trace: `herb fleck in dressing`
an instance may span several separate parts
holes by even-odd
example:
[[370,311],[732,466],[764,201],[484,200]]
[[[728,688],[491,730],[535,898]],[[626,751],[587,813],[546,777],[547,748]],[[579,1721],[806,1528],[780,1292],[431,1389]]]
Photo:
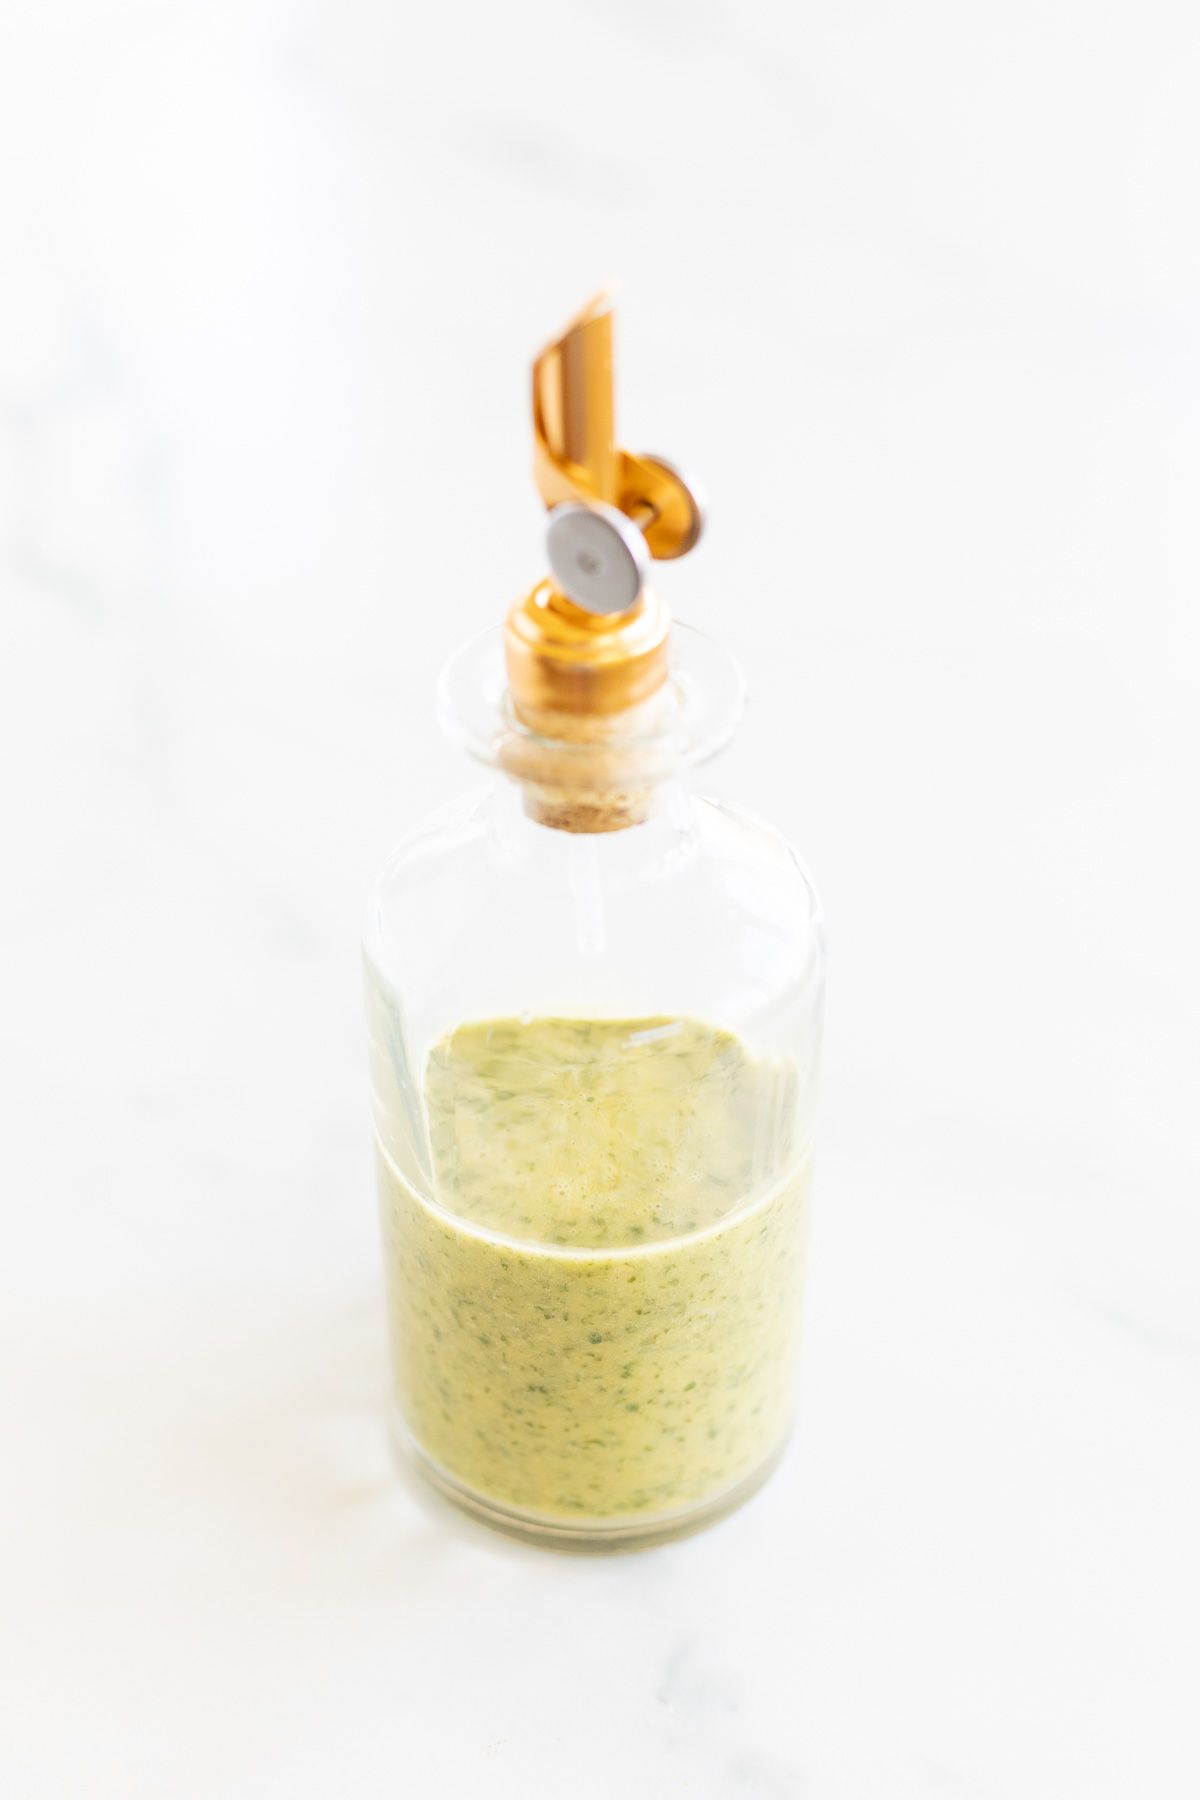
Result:
[[690,1020],[539,1020],[466,1024],[438,1043],[428,1061],[426,1089],[436,1200],[417,1194],[380,1149],[379,1166],[398,1398],[418,1448],[458,1483],[501,1506],[550,1521],[614,1523],[671,1514],[734,1488],[768,1461],[787,1428],[808,1172],[792,1155],[795,1067],[754,1059],[736,1036]]

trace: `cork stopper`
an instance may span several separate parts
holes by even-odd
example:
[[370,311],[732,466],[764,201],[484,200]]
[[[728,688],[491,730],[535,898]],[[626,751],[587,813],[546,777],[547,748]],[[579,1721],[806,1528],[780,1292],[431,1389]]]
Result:
[[524,726],[537,737],[538,754],[521,756],[508,769],[521,781],[526,812],[540,824],[575,833],[599,833],[625,829],[646,819],[657,776],[663,772],[652,755],[638,755],[638,747],[652,745],[658,730],[670,717],[670,697],[663,690],[619,715],[566,713],[550,708],[535,708],[517,715]]

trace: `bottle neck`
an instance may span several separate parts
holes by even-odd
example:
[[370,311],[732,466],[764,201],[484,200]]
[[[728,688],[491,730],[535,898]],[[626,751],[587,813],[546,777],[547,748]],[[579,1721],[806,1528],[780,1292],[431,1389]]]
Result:
[[620,708],[563,706],[560,696],[516,693],[511,684],[502,627],[465,646],[444,669],[439,686],[439,710],[444,727],[479,760],[504,772],[517,786],[526,815],[540,824],[568,833],[591,835],[623,831],[651,817],[665,784],[677,792],[676,779],[723,748],[741,715],[745,695],[740,670],[726,652],[703,635],[676,623],[671,632],[671,665],[666,683]]

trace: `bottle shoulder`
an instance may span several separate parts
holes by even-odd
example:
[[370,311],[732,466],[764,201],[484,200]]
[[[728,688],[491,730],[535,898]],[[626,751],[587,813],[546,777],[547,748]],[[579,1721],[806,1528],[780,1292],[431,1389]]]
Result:
[[494,783],[461,794],[421,820],[390,850],[367,896],[366,936],[391,903],[409,889],[447,883],[457,874],[467,880],[485,880],[500,887],[542,881],[554,884],[584,857],[594,862],[608,880],[618,885],[702,881],[720,871],[731,877],[764,872],[793,889],[798,908],[815,928],[823,924],[822,906],[814,877],[796,846],[777,828],[752,811],[708,795],[676,795],[647,822],[614,833],[576,834],[539,825],[524,815],[514,789]]
[[651,818],[622,832],[575,834],[536,824],[522,812],[519,791],[506,785],[464,795],[419,824],[389,855],[368,897],[363,950],[376,979],[400,993],[472,968],[477,986],[499,987],[496,969],[547,971],[547,986],[572,1001],[631,1005],[642,995],[670,988],[665,975],[676,972],[679,990],[700,990],[690,971],[708,971],[711,985],[761,996],[784,986],[820,984],[824,960],[824,922],[815,884],[794,847],[781,833],[754,815],[722,800],[680,792],[664,793]]

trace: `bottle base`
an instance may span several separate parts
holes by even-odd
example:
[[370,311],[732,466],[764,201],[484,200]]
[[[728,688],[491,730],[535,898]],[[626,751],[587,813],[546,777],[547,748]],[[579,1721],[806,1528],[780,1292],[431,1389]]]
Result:
[[469,1516],[509,1536],[540,1547],[579,1553],[598,1553],[649,1548],[694,1534],[723,1518],[744,1504],[762,1487],[781,1461],[787,1444],[786,1435],[764,1461],[730,1487],[709,1498],[669,1514],[645,1518],[569,1521],[521,1511],[472,1490],[428,1456],[395,1412],[391,1417],[391,1436],[395,1453],[409,1466],[415,1466],[427,1482]]

